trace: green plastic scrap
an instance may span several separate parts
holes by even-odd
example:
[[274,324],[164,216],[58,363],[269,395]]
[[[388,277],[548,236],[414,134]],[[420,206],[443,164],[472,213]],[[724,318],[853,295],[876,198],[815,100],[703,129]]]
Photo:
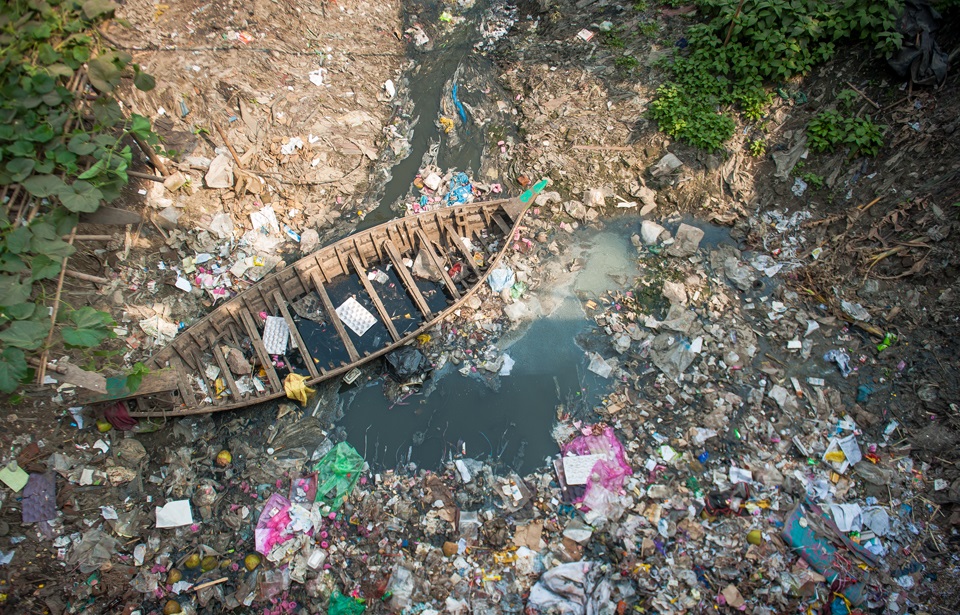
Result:
[[318,476],[318,485],[316,497],[316,501],[322,502],[335,510],[340,507],[353,490],[359,479],[364,466],[364,460],[352,446],[345,442],[340,442],[323,457],[319,461],[314,469]]
[[356,599],[346,596],[335,590],[331,595],[327,612],[328,615],[360,615],[365,612],[366,605]]

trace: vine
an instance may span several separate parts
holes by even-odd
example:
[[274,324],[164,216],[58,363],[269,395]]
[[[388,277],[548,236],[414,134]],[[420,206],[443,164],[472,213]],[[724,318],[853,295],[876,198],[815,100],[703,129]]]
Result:
[[[112,17],[118,5],[109,0],[8,0],[0,8],[0,194],[4,200],[0,204],[0,391],[11,393],[33,376],[27,359],[33,354],[42,356],[48,345],[61,342],[68,347],[91,348],[114,336],[111,315],[88,306],[56,311],[57,323],[51,322],[51,312],[44,306],[43,281],[59,279],[64,261],[75,251],[71,241],[63,240],[75,230],[80,213],[91,212],[117,198],[128,179],[127,171],[133,156],[127,137],[135,137],[153,145],[159,141],[147,118],[136,114],[126,117],[113,93],[127,78],[141,91],[155,88],[155,78],[142,71],[129,54],[105,48],[99,41],[95,25]],[[77,88],[84,74],[87,87]]]

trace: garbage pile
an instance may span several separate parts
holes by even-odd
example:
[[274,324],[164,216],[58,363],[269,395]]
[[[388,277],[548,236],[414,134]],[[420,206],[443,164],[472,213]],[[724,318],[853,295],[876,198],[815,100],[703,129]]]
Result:
[[488,195],[496,195],[502,193],[502,186],[497,183],[489,184],[478,182],[470,178],[466,173],[453,170],[449,170],[445,173],[435,166],[427,165],[418,173],[413,183],[414,188],[419,192],[419,196],[410,197],[404,205],[406,215],[414,215],[434,210],[439,208],[471,203],[476,199]]

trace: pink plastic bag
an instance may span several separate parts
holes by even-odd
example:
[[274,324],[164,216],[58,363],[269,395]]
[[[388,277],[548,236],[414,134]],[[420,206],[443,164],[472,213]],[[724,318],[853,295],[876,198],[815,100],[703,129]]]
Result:
[[292,539],[293,535],[285,531],[290,522],[289,510],[291,506],[290,500],[274,492],[268,499],[263,508],[255,530],[255,546],[257,551],[266,556],[277,545]]

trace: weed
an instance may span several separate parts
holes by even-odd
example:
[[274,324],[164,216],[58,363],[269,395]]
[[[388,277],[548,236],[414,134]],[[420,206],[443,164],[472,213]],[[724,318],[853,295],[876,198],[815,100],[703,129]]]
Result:
[[851,155],[860,154],[871,157],[877,155],[883,144],[883,133],[887,127],[875,124],[869,117],[863,118],[847,117],[835,110],[825,110],[816,115],[809,123],[807,127],[807,133],[811,149],[818,152],[833,151],[841,145],[851,147]]
[[[721,125],[712,118],[721,108],[725,114],[738,107],[749,121],[759,121],[772,101],[772,95],[763,87],[767,83],[778,83],[808,72],[816,65],[832,57],[837,42],[854,37],[871,41],[880,52],[888,53],[899,48],[901,38],[895,26],[900,4],[898,0],[848,0],[838,3],[826,0],[700,0],[696,3],[709,20],[690,27],[686,34],[688,45],[685,54],[675,59],[672,66],[672,80],[663,92],[680,94],[661,105],[651,104],[651,117],[674,121],[663,130],[669,134],[695,135],[710,128],[696,124],[700,118],[708,119],[714,127]],[[676,118],[695,123],[678,132]],[[873,141],[861,144],[869,150]]]
[[631,70],[639,65],[639,61],[635,57],[628,55],[623,55],[616,58],[614,62],[617,67],[621,69],[627,70]]
[[817,174],[811,172],[803,175],[802,178],[809,186],[816,190],[820,189],[824,186],[825,180],[823,177]]
[[844,89],[836,96],[838,106],[846,110],[852,109],[853,104],[859,96],[853,89]]
[[624,48],[626,44],[625,40],[621,37],[622,29],[620,28],[613,28],[612,30],[606,31],[600,33],[600,38],[602,43],[610,47],[617,48]]
[[647,0],[638,0],[633,3],[633,9],[638,12],[644,12],[648,10],[649,6]]
[[659,32],[660,28],[659,23],[655,20],[642,20],[637,27],[641,35],[648,37],[653,37]]
[[759,139],[752,140],[749,145],[749,151],[751,156],[759,158],[764,156],[766,152],[765,140],[757,138]]

